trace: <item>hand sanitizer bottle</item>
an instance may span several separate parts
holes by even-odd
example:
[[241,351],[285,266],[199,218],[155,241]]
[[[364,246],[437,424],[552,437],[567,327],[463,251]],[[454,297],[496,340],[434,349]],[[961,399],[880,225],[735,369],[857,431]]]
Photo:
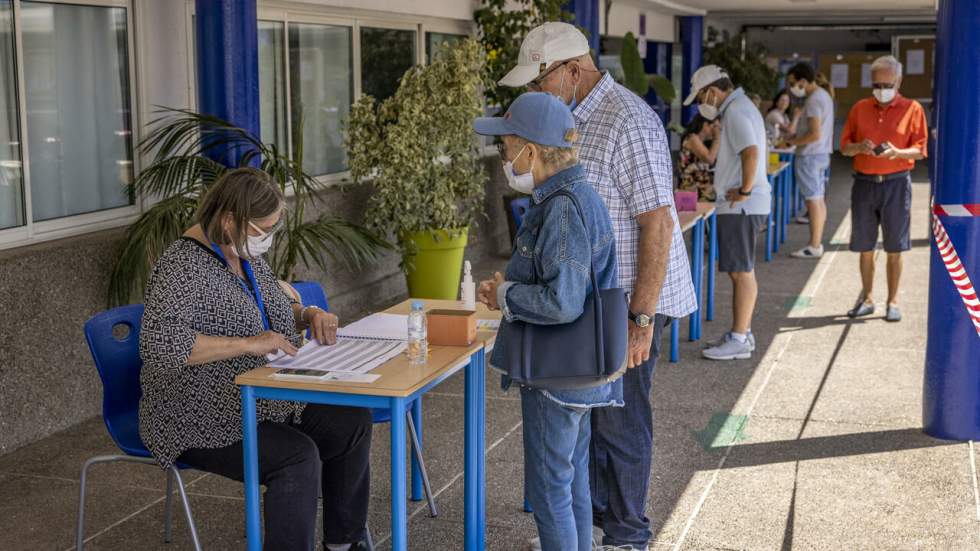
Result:
[[424,365],[427,360],[427,323],[422,302],[417,300],[411,304],[411,311],[408,317],[408,335],[407,348],[406,352],[411,365]]
[[476,288],[471,271],[471,264],[468,260],[464,262],[464,271],[463,280],[461,284],[461,289],[460,298],[463,304],[463,309],[476,310]]

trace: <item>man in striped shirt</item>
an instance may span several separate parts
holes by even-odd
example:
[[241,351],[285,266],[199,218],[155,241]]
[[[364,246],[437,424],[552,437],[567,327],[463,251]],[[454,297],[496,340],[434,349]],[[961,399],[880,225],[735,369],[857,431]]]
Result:
[[593,523],[604,532],[601,545],[645,551],[652,536],[645,510],[652,457],[652,414],[650,396],[653,372],[660,349],[662,329],[674,318],[686,316],[697,309],[690,268],[673,201],[673,180],[668,138],[659,118],[644,100],[595,67],[586,37],[571,24],[550,22],[531,30],[522,43],[517,65],[499,83],[503,85],[547,92],[556,96],[571,107],[581,139],[580,159],[590,182],[594,182],[608,209],[615,234],[620,286],[630,291],[629,369],[624,377],[624,408],[598,408],[592,414],[591,471],[590,482],[593,500]]

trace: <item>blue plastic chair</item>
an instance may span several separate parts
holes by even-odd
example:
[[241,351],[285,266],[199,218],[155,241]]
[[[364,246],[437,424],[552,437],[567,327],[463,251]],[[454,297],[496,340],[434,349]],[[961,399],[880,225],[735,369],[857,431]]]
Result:
[[523,219],[531,205],[529,197],[520,197],[512,200],[509,205],[517,230],[522,225]]
[[[423,488],[431,516],[436,517],[438,513],[422,454],[422,450],[412,413],[416,401],[407,402],[405,413],[414,456],[419,468]],[[321,285],[316,282],[297,281],[290,284],[299,293],[302,304],[316,306],[329,312],[328,300]],[[377,424],[391,422],[391,408],[371,408],[373,422]]]
[[[84,324],[85,337],[103,385],[103,418],[108,432],[117,446],[125,455],[107,455],[92,457],[85,462],[81,470],[76,550],[83,550],[86,481],[89,467],[98,463],[127,462],[158,466],[142,442],[139,434],[138,407],[141,395],[140,374],[142,363],[139,353],[139,338],[144,305],[136,304],[112,309],[95,315]],[[174,480],[176,481],[190,531],[194,549],[200,551],[200,544],[183,482],[179,471],[187,467],[179,464],[167,468],[164,541],[169,543],[171,539]]]

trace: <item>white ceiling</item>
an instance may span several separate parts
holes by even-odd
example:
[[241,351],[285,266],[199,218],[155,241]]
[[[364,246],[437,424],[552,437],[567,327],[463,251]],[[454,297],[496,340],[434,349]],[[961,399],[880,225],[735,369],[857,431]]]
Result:
[[936,0],[624,0],[630,3],[644,3],[654,10],[681,13],[687,8],[707,12],[708,16],[729,18],[743,22],[762,23],[772,22],[789,23],[814,23],[831,21],[842,23],[884,23],[929,22],[935,20]]

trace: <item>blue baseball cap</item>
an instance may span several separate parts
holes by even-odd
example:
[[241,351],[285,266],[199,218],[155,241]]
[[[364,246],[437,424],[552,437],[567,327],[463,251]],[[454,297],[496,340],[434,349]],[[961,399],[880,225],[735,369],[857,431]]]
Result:
[[571,111],[568,106],[555,96],[542,92],[527,92],[515,99],[503,117],[481,117],[474,120],[474,128],[477,134],[493,136],[516,135],[530,142],[545,146],[560,147],[574,147],[574,133],[570,131],[575,129],[575,122]]

